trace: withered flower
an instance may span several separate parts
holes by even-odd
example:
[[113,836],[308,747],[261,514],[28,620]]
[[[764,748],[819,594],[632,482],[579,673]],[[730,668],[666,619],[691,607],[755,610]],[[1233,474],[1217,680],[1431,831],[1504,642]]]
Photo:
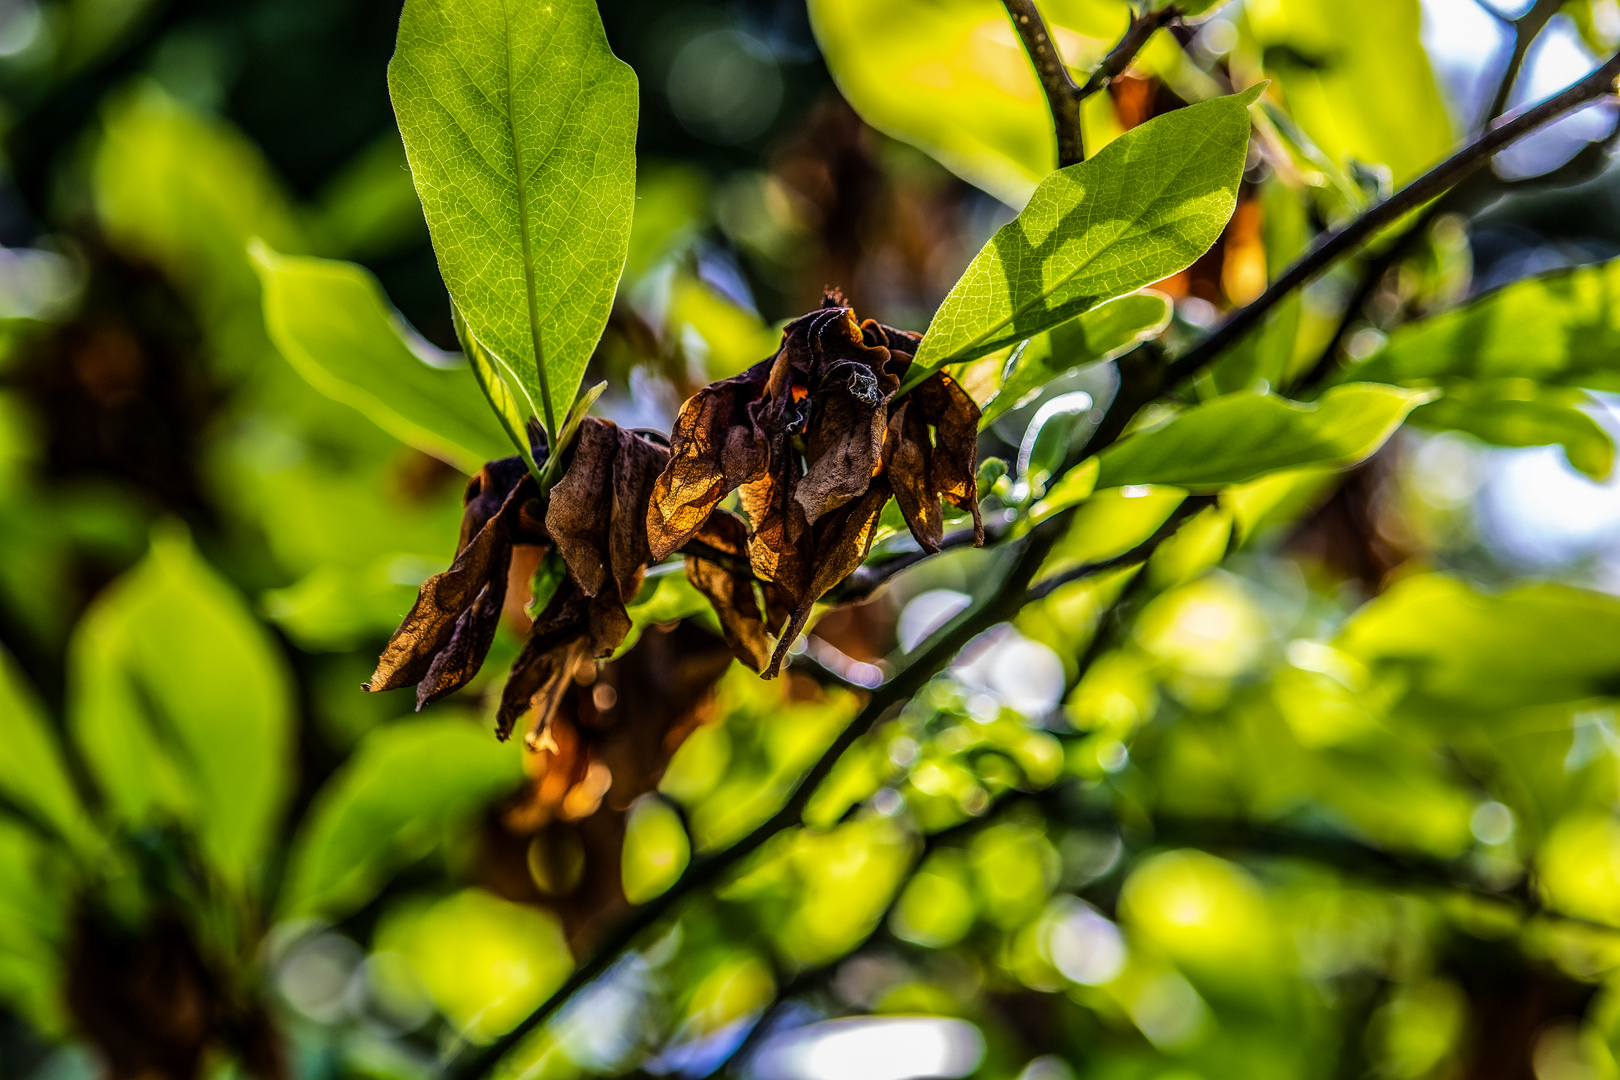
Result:
[[537,619],[508,679],[498,715],[497,735],[507,738],[518,719],[533,708],[535,715],[529,741],[537,746],[546,743],[550,721],[571,674],[579,665],[613,653],[632,626],[625,606],[639,589],[649,556],[644,521],[652,484],[667,461],[667,450],[606,420],[585,418],[563,478],[552,489],[542,515],[537,486],[517,457],[489,463],[468,485],[460,544],[450,569],[423,582],[412,610],[390,641],[366,690],[382,691],[416,683],[418,708],[466,684],[487,656],[504,605],[514,544],[554,545],[569,571]]
[[[941,496],[973,514],[977,538],[982,542],[974,479],[978,407],[943,371],[926,379],[897,404],[894,400],[921,336],[857,318],[836,294],[829,294],[823,308],[789,324],[777,353],[738,376],[706,386],[686,402],[675,425],[669,463],[655,485],[647,513],[651,558],[659,560],[696,538],[726,494],[738,489],[751,526],[747,548],[754,575],[774,588],[782,610],[769,601],[763,629],[777,633],[777,645],[765,673],[776,675],[788,647],[801,631],[816,600],[855,569],[868,554],[884,504],[892,492],[914,536],[927,551],[938,551],[942,537]],[[757,643],[750,639],[736,654],[746,661],[753,659]]]
[[537,487],[521,459],[515,456],[490,462],[468,483],[464,496],[464,514],[455,559],[449,569],[424,581],[412,608],[387,645],[365,690],[376,692],[417,685],[417,709],[460,688],[476,674],[492,643],[504,603],[514,543],[547,544],[550,538],[541,519]]

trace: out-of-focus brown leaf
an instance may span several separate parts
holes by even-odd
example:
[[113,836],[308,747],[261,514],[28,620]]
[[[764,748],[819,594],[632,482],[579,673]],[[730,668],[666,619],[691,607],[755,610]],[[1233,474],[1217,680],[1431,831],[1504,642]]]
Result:
[[769,660],[771,648],[768,638],[769,629],[754,594],[752,573],[747,569],[747,539],[745,522],[728,511],[714,511],[694,538],[716,552],[732,557],[733,562],[725,563],[688,551],[685,563],[686,574],[692,585],[710,601],[719,620],[725,640],[737,658],[755,672],[762,672]]
[[543,904],[558,913],[576,955],[588,954],[600,929],[612,924],[626,905],[618,879],[624,812],[636,798],[655,789],[671,756],[693,730],[713,718],[712,689],[732,661],[728,646],[690,622],[667,627],[651,626],[631,650],[600,667],[593,662],[578,663],[561,683],[561,699],[554,715],[551,744],[524,754],[531,785],[491,825],[481,874],[490,886],[509,899]]
[[460,688],[475,674],[488,652],[503,607],[513,544],[545,542],[549,539],[527,503],[538,494],[522,460],[514,457],[491,462],[468,484],[457,555],[449,569],[424,581],[413,607],[384,650],[366,690],[377,692],[417,684],[417,708]]

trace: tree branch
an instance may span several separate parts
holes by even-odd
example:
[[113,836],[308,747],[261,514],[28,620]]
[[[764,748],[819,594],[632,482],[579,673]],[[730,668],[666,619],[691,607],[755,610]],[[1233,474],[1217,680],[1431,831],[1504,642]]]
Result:
[[1489,124],[1504,113],[1530,45],[1550,20],[1562,7],[1563,0],[1537,0],[1530,10],[1518,18],[1511,21],[1513,32],[1512,50],[1507,65],[1499,82],[1490,107],[1485,116],[1485,125]]
[[[845,751],[894,707],[910,698],[980,632],[1013,616],[1024,603],[1031,581],[1068,525],[1067,511],[1043,522],[1009,549],[1011,565],[998,583],[986,590],[977,604],[945,626],[908,657],[892,679],[875,689],[863,708],[796,785],[781,808],[732,847],[696,858],[668,893],[632,912],[550,998],[496,1042],[451,1061],[444,1072],[448,1080],[471,1080],[488,1072],[519,1042],[555,1013],[572,995],[601,975],[638,937],[674,912],[684,901],[712,885],[780,833],[801,825],[804,808]],[[1137,379],[1122,378],[1120,397],[1131,401],[1198,370],[1259,321],[1270,307],[1337,257],[1410,210],[1435,197],[1521,135],[1611,90],[1620,66],[1619,53],[1593,73],[1542,104],[1498,126],[1372,211],[1321,243],[1280,278],[1261,298],[1239,312],[1222,328],[1167,369],[1171,380],[1153,379],[1136,388]],[[1017,21],[1020,6],[1038,20],[1038,12],[1023,0],[1005,0],[1022,36],[1026,25]],[[1043,22],[1035,23],[1054,62],[1060,65]],[[1110,559],[1085,571],[1094,574],[1115,563]],[[1162,529],[1150,541],[1160,542],[1171,533]],[[1101,444],[1095,435],[1087,449],[1093,453]],[[1134,549],[1130,554],[1145,558],[1147,552]],[[1060,586],[1052,583],[1041,596]],[[1120,411],[1118,399],[1110,414]]]
[[1156,31],[1180,18],[1181,11],[1175,4],[1134,15],[1125,34],[1088,78],[1087,82],[1079,89],[1077,97],[1081,100],[1105,88],[1116,78],[1125,72],[1140,51]]
[[1048,101],[1057,140],[1058,167],[1063,168],[1085,160],[1079,113],[1080,91],[1059,54],[1045,22],[1033,0],[1003,0],[1009,16],[1031,62]]
[[1286,271],[1255,301],[1236,312],[1227,322],[1167,367],[1164,384],[1170,387],[1197,373],[1259,324],[1272,307],[1328,267],[1333,262],[1409,212],[1416,210],[1489,162],[1492,156],[1524,135],[1577,108],[1613,92],[1616,77],[1620,75],[1620,52],[1588,75],[1542,103],[1498,123],[1452,156],[1347,226],[1325,238]]
[[1145,562],[1161,544],[1175,534],[1183,523],[1206,508],[1216,505],[1218,499],[1212,495],[1194,495],[1187,497],[1153,534],[1127,551],[1107,559],[1082,564],[1066,571],[1041,580],[1028,589],[1025,599],[1026,603],[1041,600],[1066,585],[1116,569]]

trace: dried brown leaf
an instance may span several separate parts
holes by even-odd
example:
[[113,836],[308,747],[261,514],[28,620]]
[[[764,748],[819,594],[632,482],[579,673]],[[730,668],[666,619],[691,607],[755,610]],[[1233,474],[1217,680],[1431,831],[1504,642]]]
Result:
[[694,538],[713,550],[737,560],[727,564],[688,551],[685,568],[688,581],[711,602],[719,620],[724,638],[737,658],[755,672],[761,672],[768,662],[771,650],[767,627],[754,594],[754,582],[746,561],[746,526],[741,519],[725,511],[714,511]]
[[[468,484],[458,554],[449,569],[424,581],[413,607],[384,650],[366,690],[377,692],[420,683],[418,707],[459,687],[477,670],[487,652],[505,595],[515,522],[523,516],[524,505],[535,494],[533,482],[521,460],[516,457],[488,463]],[[453,646],[453,654],[438,664],[440,654]]]

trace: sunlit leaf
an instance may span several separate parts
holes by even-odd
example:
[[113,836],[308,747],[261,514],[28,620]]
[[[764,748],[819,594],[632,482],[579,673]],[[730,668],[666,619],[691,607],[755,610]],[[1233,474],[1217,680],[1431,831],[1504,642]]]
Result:
[[1337,0],[1269,0],[1244,6],[1248,24],[1262,49],[1267,73],[1276,77],[1290,112],[1328,156],[1342,168],[1353,161],[1388,166],[1398,186],[1450,153],[1454,141],[1449,118],[1420,36],[1423,13],[1419,0],[1369,0],[1348,5]]
[[611,53],[595,5],[584,0],[554,0],[546,5],[474,0],[409,0],[402,14],[396,52],[389,66],[390,90],[444,280],[476,339],[516,372],[552,432],[571,402],[605,323],[628,249],[635,179],[634,150],[638,103],[636,76]]
[[1609,433],[1581,407],[1593,407],[1593,401],[1578,389],[1538,386],[1528,380],[1516,379],[1493,383],[1475,383],[1470,380],[1447,380],[1445,396],[1414,411],[1410,423],[1427,429],[1462,431],[1493,445],[1515,447],[1560,445],[1571,466],[1599,481],[1607,478],[1615,462],[1615,445]]
[[522,764],[514,746],[497,743],[480,725],[458,716],[407,720],[383,726],[368,733],[344,768],[322,788],[295,843],[280,907],[286,916],[343,917],[372,898],[394,872],[432,847],[450,826],[462,822],[492,800],[513,791],[523,780]]
[[940,364],[971,360],[1054,327],[1101,304],[1186,268],[1213,244],[1233,212],[1248,144],[1248,107],[1261,91],[1256,88],[1161,115],[1120,137],[1089,160],[1047,176],[1017,219],[1001,228],[975,258],[935,314],[919,350],[910,383]]
[[0,815],[0,918],[0,1001],[20,1013],[45,1033],[61,1036],[67,1026],[62,992],[63,961],[68,942],[68,906],[62,899],[73,883],[63,875],[51,846],[36,833]]
[[482,890],[468,889],[434,903],[409,905],[391,912],[377,931],[376,950],[402,955],[412,972],[456,1030],[473,1042],[484,1043],[511,1029],[566,978],[573,965],[561,927],[553,913],[505,901]]
[[1457,309],[1409,324],[1393,332],[1382,350],[1354,371],[1355,378],[1397,381],[1463,376],[1479,379],[1519,378],[1605,390],[1620,390],[1620,262],[1616,261],[1519,280]]
[[70,726],[74,737],[115,818],[133,826],[172,816],[189,823],[218,870],[235,883],[249,883],[266,855],[288,791],[292,746],[292,705],[286,671],[274,643],[237,594],[201,559],[183,533],[165,528],[154,533],[151,552],[143,562],[99,597],[75,632],[70,658]]
[[263,284],[266,325],[277,348],[310,383],[327,395],[351,405],[402,441],[444,458],[466,473],[475,473],[486,460],[508,455],[509,445],[476,383],[457,357],[441,352],[414,333],[391,307],[377,280],[361,266],[345,262],[281,256],[261,245],[253,255]]
[[[1023,206],[1040,180],[1056,166],[1056,145],[1050,111],[1004,6],[995,0],[891,0],[882,4],[856,0],[810,0],[809,9],[814,33],[838,87],[868,123],[896,138],[918,146],[960,176],[1014,206]],[[1130,12],[1119,0],[1058,0],[1040,5],[1067,63],[1083,71],[1095,65],[1125,30]]]
[[1442,720],[1465,721],[1470,714],[1487,715],[1509,710],[1560,704],[1613,694],[1620,686],[1620,662],[1613,643],[1620,638],[1620,601],[1610,595],[1552,583],[1532,583],[1498,594],[1481,593],[1454,577],[1424,574],[1403,580],[1353,615],[1337,642],[1339,648],[1372,668],[1397,671],[1406,681],[1406,709]]
[[1347,467],[1367,458],[1395,432],[1410,411],[1431,398],[1434,392],[1358,383],[1333,388],[1318,402],[1306,405],[1264,393],[1233,393],[1187,409],[1161,427],[1135,434],[1103,452],[1098,487],[1157,484],[1204,489],[1245,482],[1275,471],[1313,467]]
[[1006,411],[1019,407],[1051,380],[1082,366],[1111,359],[1163,330],[1170,320],[1171,307],[1167,296],[1150,290],[1115,299],[1032,339],[1009,358],[1011,369],[993,399],[983,408],[980,425],[984,429]]
[[67,841],[82,847],[90,842],[93,835],[87,814],[67,770],[58,739],[20,669],[6,652],[0,649],[0,728],[4,733],[0,740],[0,804],[8,802],[56,831]]
[[654,796],[641,799],[631,809],[625,822],[625,835],[621,855],[621,880],[625,897],[632,903],[644,903],[666,892],[683,873],[690,859],[690,843],[680,819],[669,804]]

